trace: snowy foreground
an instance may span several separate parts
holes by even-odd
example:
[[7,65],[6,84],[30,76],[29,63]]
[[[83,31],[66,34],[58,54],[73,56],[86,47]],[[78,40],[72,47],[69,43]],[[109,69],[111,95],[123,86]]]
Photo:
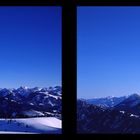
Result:
[[61,120],[58,119],[54,117],[40,117],[38,118],[20,118],[9,120],[11,119],[0,119],[0,133],[3,134],[60,134],[61,132],[62,125]]

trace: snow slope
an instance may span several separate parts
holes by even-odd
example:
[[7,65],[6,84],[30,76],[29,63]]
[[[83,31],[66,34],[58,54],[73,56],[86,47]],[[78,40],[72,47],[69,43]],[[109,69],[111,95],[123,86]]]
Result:
[[12,119],[10,122],[10,119],[0,119],[0,133],[3,134],[25,134],[23,133],[28,134],[32,133],[39,134],[44,134],[42,133],[51,134],[59,134],[61,133],[62,123],[61,125],[61,120],[58,119],[54,117],[39,117],[37,118],[25,118]]

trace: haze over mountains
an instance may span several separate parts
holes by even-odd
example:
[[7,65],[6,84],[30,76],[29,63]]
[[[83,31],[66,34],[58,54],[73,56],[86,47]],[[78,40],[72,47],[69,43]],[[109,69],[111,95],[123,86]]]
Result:
[[78,133],[140,133],[140,95],[136,94],[131,94],[133,95],[118,97],[107,97],[103,98],[85,99],[78,99],[77,104],[77,124],[78,128],[77,129]]

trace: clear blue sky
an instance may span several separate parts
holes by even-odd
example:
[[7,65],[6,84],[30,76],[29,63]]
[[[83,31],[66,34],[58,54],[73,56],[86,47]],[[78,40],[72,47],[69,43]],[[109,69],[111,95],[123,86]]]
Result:
[[22,6],[12,7],[14,6],[6,7],[2,6],[0,9],[0,87],[12,88],[16,88],[20,86],[24,86],[33,87],[37,86],[42,87],[61,85],[61,25],[62,27],[61,18],[61,7],[33,6]]
[[140,94],[140,7],[103,7],[78,7],[77,14],[77,45],[77,60],[78,58],[77,67],[77,80],[78,84],[77,90],[78,98],[90,98],[94,97],[115,96],[119,96],[131,94],[136,93]]

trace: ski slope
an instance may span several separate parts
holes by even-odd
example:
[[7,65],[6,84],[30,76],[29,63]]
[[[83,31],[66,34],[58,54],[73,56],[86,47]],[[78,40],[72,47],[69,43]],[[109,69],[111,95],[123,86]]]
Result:
[[54,117],[39,117],[37,118],[18,118],[10,120],[11,119],[0,119],[0,133],[3,134],[61,134],[61,129],[62,127],[61,120],[58,119]]

